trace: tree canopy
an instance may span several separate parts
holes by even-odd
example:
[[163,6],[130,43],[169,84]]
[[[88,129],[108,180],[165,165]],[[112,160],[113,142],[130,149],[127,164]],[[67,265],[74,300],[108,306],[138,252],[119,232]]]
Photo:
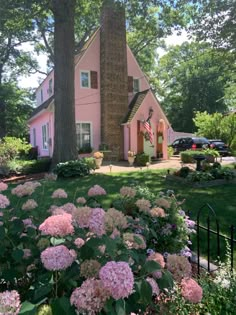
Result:
[[160,59],[159,65],[156,71],[159,78],[159,93],[162,100],[162,104],[172,124],[173,128],[177,131],[194,132],[195,128],[193,121],[195,111],[206,111],[210,113],[226,111],[227,106],[224,100],[225,88],[231,77],[231,70],[229,66],[229,62],[232,57],[230,53],[224,54],[220,51],[212,48],[206,43],[190,43],[186,42],[179,46],[175,46],[170,48],[169,52]]

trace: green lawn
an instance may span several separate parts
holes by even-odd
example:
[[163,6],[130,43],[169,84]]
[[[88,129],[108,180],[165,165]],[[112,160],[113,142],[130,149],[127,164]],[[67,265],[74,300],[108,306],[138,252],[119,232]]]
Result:
[[[58,188],[62,188],[67,191],[70,202],[81,196],[86,196],[89,188],[94,185],[97,184],[103,187],[107,192],[107,196],[102,196],[101,201],[103,207],[106,208],[110,207],[112,201],[119,191],[122,186],[128,186],[132,184],[139,185],[144,185],[151,189],[155,193],[172,189],[178,197],[178,200],[186,199],[182,206],[183,210],[190,212],[191,218],[195,220],[199,209],[205,204],[208,203],[213,207],[215,211],[220,224],[220,231],[222,234],[229,235],[229,227],[232,223],[236,226],[236,184],[230,184],[206,188],[193,188],[187,185],[183,185],[166,182],[164,176],[166,174],[166,170],[157,170],[153,171],[149,170],[142,170],[142,171],[122,173],[96,174],[83,178],[67,179],[60,179],[55,182],[45,182],[45,184],[37,196],[33,196],[41,206],[45,208],[45,216],[47,210],[53,202],[50,197],[53,191]],[[206,213],[203,211],[201,218],[201,224],[206,225]],[[215,251],[216,243],[213,238],[211,245],[212,253]],[[202,237],[201,242],[206,249],[206,239]],[[235,245],[235,267],[236,265],[236,243]],[[225,248],[225,243],[222,239],[221,245]],[[215,225],[213,224],[211,229],[215,229]],[[65,203],[64,199],[61,203]],[[235,240],[236,238],[236,230],[235,232]],[[207,252],[205,248],[203,252]]]

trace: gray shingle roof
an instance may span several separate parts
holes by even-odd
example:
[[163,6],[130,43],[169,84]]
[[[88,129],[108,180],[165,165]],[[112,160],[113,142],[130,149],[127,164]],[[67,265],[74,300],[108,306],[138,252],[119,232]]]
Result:
[[129,109],[127,114],[123,121],[123,123],[130,123],[132,120],[134,116],[138,110],[146,96],[149,91],[149,89],[146,90],[141,92],[136,93],[132,100],[131,101],[129,105]]

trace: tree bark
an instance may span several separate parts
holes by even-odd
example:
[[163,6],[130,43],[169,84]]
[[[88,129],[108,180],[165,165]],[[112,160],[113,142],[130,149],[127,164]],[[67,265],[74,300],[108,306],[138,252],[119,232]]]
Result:
[[69,160],[73,160],[77,158],[76,141],[75,113],[74,96],[74,26],[75,4],[75,0],[52,0],[52,9],[54,16],[55,23],[54,38],[54,48],[55,68],[54,72],[55,78],[54,93],[55,91],[55,106],[54,139],[53,166],[60,162],[64,162]]

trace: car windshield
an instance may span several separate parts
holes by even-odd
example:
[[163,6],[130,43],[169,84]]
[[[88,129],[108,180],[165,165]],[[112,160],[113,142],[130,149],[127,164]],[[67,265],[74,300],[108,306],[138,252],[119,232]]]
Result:
[[208,140],[204,138],[197,138],[193,139],[194,141],[194,143],[208,143]]
[[213,141],[215,142],[212,142],[212,144],[217,145],[222,145],[222,146],[226,144],[223,142],[215,141],[217,142]]

